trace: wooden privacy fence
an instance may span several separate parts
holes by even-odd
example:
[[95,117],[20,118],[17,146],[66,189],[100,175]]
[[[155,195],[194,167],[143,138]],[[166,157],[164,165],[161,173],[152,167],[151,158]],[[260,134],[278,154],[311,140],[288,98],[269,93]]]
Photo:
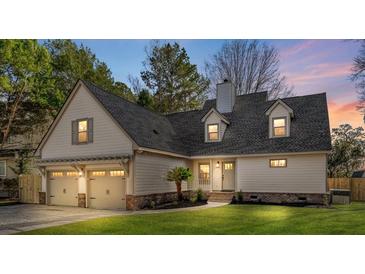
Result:
[[41,190],[41,176],[37,175],[21,175],[23,176],[19,176],[19,198],[21,203],[39,203],[39,193]]
[[328,178],[328,187],[330,190],[333,189],[350,189],[351,191],[351,199],[354,201],[365,201],[365,178]]

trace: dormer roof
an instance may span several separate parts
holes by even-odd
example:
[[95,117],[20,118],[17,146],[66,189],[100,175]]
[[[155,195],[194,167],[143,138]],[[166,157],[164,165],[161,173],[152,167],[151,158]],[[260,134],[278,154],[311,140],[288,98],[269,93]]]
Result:
[[291,118],[295,117],[294,116],[294,112],[292,108],[286,103],[280,99],[278,99],[271,104],[271,105],[265,112],[265,113],[268,117],[274,109],[279,105],[282,105],[289,113]]
[[220,116],[220,119],[228,125],[230,124],[229,120],[215,108],[213,107],[202,117],[201,122],[205,122],[208,117],[213,113],[215,113],[219,118]]

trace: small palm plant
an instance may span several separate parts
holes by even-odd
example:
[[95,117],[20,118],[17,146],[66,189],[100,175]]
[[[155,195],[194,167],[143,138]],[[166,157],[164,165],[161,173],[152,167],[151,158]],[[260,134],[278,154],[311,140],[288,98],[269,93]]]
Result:
[[175,182],[177,190],[178,201],[179,200],[180,202],[183,198],[181,187],[183,181],[187,181],[192,177],[192,173],[190,169],[188,168],[180,167],[176,167],[168,171],[167,176],[167,180],[171,182]]

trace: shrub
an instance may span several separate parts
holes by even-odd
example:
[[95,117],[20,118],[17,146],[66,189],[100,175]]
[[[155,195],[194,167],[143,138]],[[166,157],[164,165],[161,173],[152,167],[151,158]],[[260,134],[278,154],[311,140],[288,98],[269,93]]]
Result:
[[197,201],[201,201],[206,200],[205,194],[201,188],[199,188],[196,192],[196,197]]
[[243,201],[243,194],[241,190],[237,193],[236,197],[237,195],[237,201],[240,203],[244,202]]
[[156,205],[155,201],[150,201],[149,206],[150,208],[154,209]]

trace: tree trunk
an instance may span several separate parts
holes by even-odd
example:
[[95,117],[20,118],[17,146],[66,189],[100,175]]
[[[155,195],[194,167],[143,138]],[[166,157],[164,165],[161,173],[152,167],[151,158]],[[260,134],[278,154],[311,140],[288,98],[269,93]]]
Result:
[[15,100],[14,104],[9,117],[6,127],[3,133],[3,138],[2,142],[0,146],[0,149],[2,149],[7,141],[13,121],[15,118],[18,108],[19,105],[22,98],[23,90],[22,90],[19,95]]
[[179,201],[182,201],[183,199],[183,197],[181,187],[181,182],[176,182],[177,192],[177,196]]

